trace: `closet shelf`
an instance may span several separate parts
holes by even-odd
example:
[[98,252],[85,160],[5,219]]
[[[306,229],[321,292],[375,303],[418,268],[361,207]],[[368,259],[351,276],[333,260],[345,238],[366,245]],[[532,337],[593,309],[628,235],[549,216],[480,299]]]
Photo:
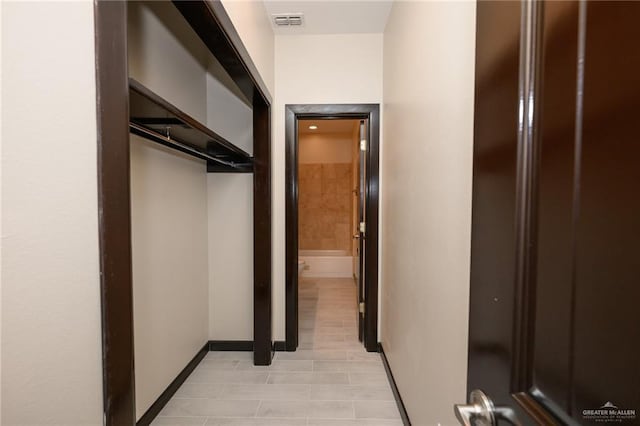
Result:
[[137,81],[129,78],[130,131],[137,135],[193,156],[207,161],[207,168],[209,172],[239,172],[249,173],[253,171],[253,158],[246,152],[225,139],[173,105]]

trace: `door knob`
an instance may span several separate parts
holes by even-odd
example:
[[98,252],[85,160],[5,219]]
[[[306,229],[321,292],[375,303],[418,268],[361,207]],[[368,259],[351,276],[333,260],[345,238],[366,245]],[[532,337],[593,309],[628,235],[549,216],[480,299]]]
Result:
[[360,237],[359,233],[355,233],[357,234],[352,235],[352,239],[359,239]]
[[458,404],[454,405],[454,412],[461,425],[466,426],[497,426],[498,419],[504,420],[509,423],[516,426],[522,426],[517,417],[515,412],[511,407],[501,406],[496,407],[488,396],[480,390],[476,389],[470,393],[468,404]]

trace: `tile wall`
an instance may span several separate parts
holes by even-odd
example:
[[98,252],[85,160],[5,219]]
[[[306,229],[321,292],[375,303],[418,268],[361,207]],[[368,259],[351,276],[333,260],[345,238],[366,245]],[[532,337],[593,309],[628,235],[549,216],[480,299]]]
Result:
[[299,249],[304,250],[344,250],[351,255],[352,199],[352,167],[351,163],[317,164],[307,164],[299,164]]

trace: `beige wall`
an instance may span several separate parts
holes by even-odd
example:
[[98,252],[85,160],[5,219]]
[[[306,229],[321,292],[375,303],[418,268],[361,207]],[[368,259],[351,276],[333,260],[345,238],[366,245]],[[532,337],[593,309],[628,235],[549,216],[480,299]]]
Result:
[[[2,272],[1,274],[2,266],[2,245],[0,242],[0,424],[2,417],[2,302]],[[1,183],[2,169],[2,133],[1,129],[2,123],[2,119],[0,118],[0,207],[2,205],[2,187]],[[0,84],[0,117],[2,117],[2,84]],[[2,208],[0,208],[0,236],[4,235],[2,231]],[[0,53],[0,82],[2,82],[2,56]],[[2,2],[0,2],[0,29],[2,26]],[[3,35],[1,29],[0,32],[0,46],[2,46]]]
[[96,89],[95,84],[93,2],[3,2],[2,7],[2,224],[2,420],[2,425],[102,425],[102,382],[97,193]]
[[285,315],[284,308],[285,262],[284,167],[284,112],[285,104],[348,103],[382,103],[382,34],[347,34],[345,35],[320,35],[276,36],[275,49],[275,61],[276,65],[275,78],[275,100],[272,111],[274,135],[272,145],[273,237],[273,278],[274,339],[284,340]]
[[[208,237],[209,247],[209,340],[253,340],[253,174],[214,173],[207,176],[207,190],[209,225]],[[207,123],[209,127],[247,152],[252,152],[252,109],[239,101],[224,87],[208,75],[207,80],[207,94],[208,98]]]
[[[137,419],[142,415],[208,340],[208,252],[207,179],[205,162],[131,135],[131,172],[132,226],[136,407]],[[129,6],[129,74],[198,120],[206,121],[207,117],[207,88],[205,51],[196,35],[188,28],[175,8],[169,3],[152,2],[148,3],[132,2]]]
[[[243,174],[208,174],[209,230],[209,270],[210,292],[209,338],[214,340],[253,340],[253,175]],[[274,67],[274,35],[262,1],[222,0],[224,6],[267,87],[271,95],[275,94]],[[226,89],[211,79],[207,79],[208,103],[208,125],[246,151],[252,154],[252,113],[249,108],[237,102]]]
[[271,23],[266,11],[263,1],[259,0],[248,1],[246,0],[222,0],[222,3],[259,72],[263,80],[267,86],[272,96],[275,94],[274,36],[271,26]]
[[128,3],[128,56],[129,76],[137,80],[168,101],[201,122],[206,122],[207,118],[206,75],[205,70],[208,65],[207,50],[193,30],[188,26],[175,7],[168,2],[148,1],[133,1]]
[[471,207],[475,27],[475,4],[471,2],[395,2],[384,36],[384,111],[385,145],[383,164],[384,207],[382,248],[383,258],[383,345],[413,425],[457,424],[453,414],[453,404],[465,401],[467,353]]
[[207,227],[207,184],[204,161],[187,156],[131,134],[131,187],[135,359],[137,419],[143,414],[207,341],[208,306]]

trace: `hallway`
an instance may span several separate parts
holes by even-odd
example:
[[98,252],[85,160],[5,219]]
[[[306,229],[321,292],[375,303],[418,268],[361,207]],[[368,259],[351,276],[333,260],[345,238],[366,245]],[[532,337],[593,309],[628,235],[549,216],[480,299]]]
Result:
[[249,352],[210,352],[179,390],[156,419],[153,425],[262,426],[400,426],[402,422],[379,354],[366,352],[357,338],[356,287],[352,279],[304,279],[300,281],[299,298],[300,343],[297,352],[277,352],[271,366],[254,366]]

